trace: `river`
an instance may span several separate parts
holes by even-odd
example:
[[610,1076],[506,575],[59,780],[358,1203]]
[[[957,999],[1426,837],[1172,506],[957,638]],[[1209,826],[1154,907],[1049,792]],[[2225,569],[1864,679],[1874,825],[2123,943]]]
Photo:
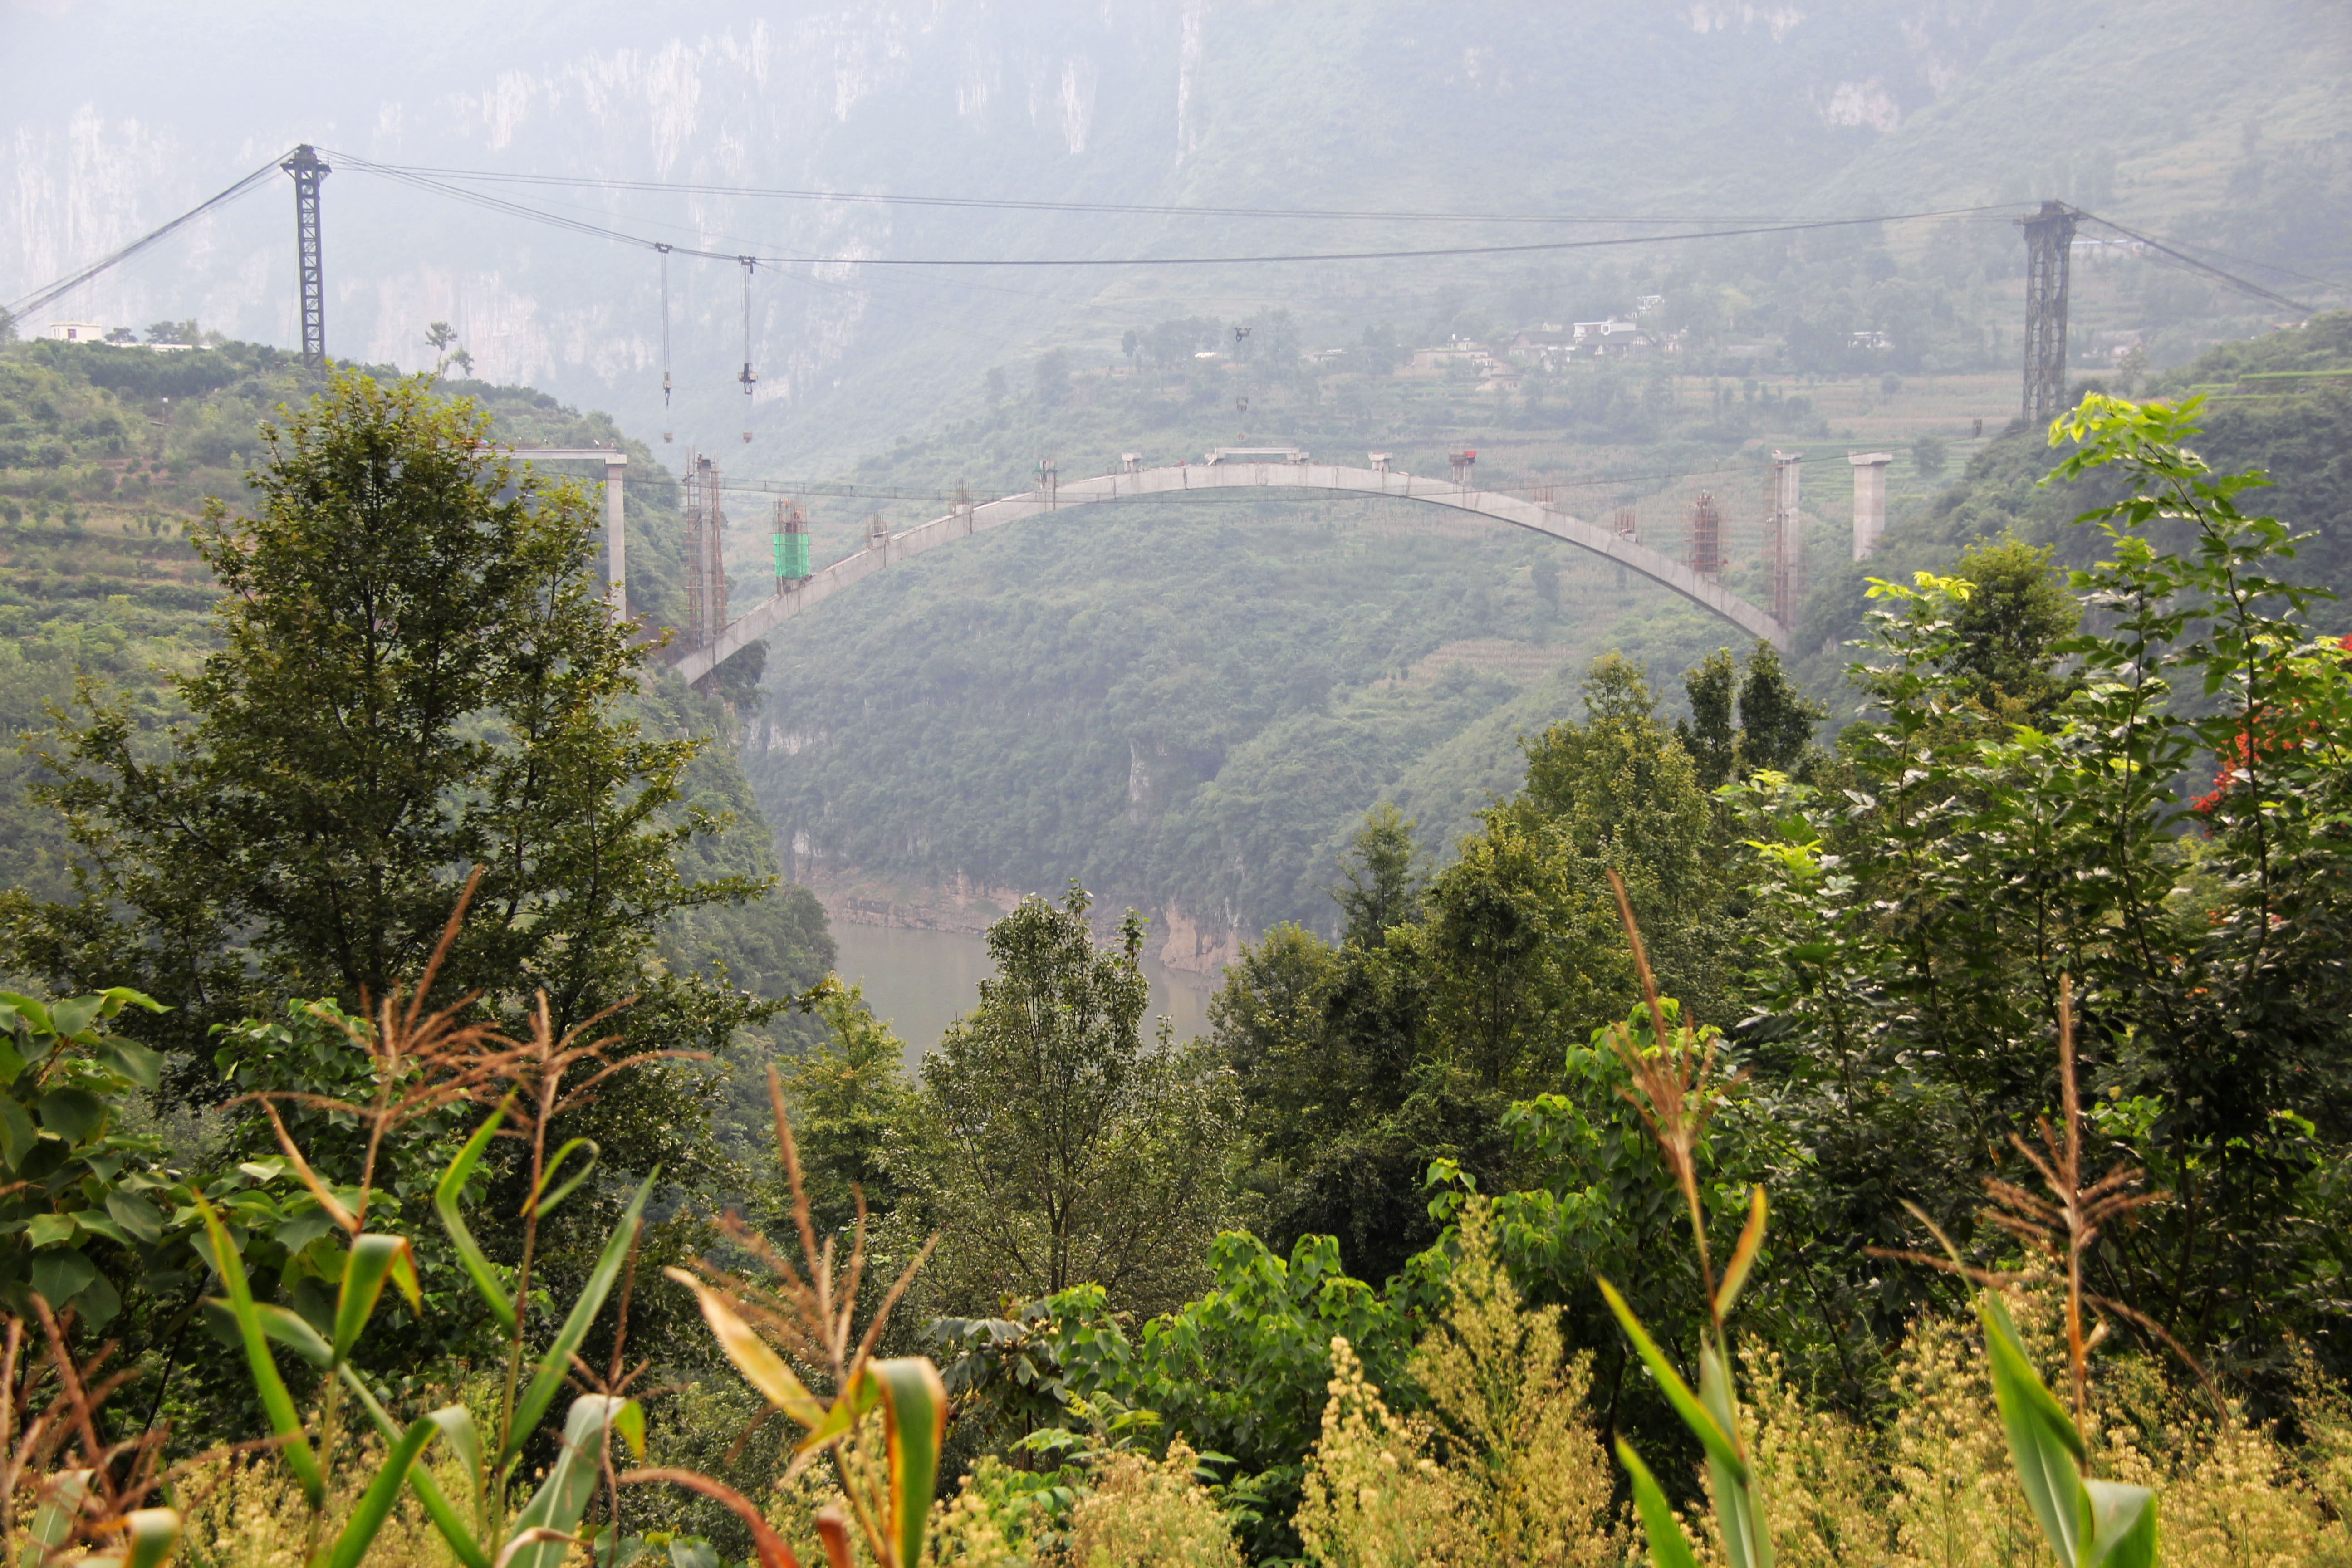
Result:
[[[992,972],[982,937],[974,934],[839,922],[830,928],[837,947],[836,969],[845,983],[861,985],[869,1008],[907,1042],[908,1070],[914,1071],[952,1019],[969,1012],[976,1003],[978,984]],[[1208,1033],[1207,1008],[1215,983],[1209,977],[1172,971],[1148,955],[1142,964],[1151,992],[1144,1035],[1148,1042],[1155,1037],[1159,1017],[1168,1016],[1179,1041]]]

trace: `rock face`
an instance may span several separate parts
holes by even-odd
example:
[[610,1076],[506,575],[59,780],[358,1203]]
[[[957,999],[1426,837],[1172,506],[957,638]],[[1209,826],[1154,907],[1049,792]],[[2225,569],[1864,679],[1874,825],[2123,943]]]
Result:
[[[359,361],[427,367],[426,323],[450,321],[480,375],[610,409],[629,427],[756,433],[806,452],[831,437],[869,451],[908,417],[910,378],[973,385],[990,359],[1073,320],[1068,301],[847,266],[877,256],[1109,256],[1262,237],[1248,221],[885,204],[875,195],[1374,207],[1440,184],[1463,209],[1621,210],[1657,184],[1684,202],[1750,201],[1760,179],[1791,205],[1913,136],[1922,110],[1983,86],[1989,56],[2089,37],[2076,4],[2008,0],[1912,18],[1892,7],[1687,6],[1479,9],[1389,0],[1329,10],[1166,0],[951,0],[913,8],[877,0],[793,0],[760,6],[651,7],[584,0],[561,13],[424,0],[293,26],[268,9],[95,4],[12,8],[10,89],[0,118],[0,298],[16,299],[125,244],[308,141],[335,167],[323,193],[330,353]],[[275,176],[67,300],[76,318],[127,325],[192,317],[229,334],[284,343],[295,338],[289,196]],[[1390,273],[1287,279],[1294,307],[1349,294]],[[572,185],[389,176],[381,165],[607,182]],[[2147,0],[2166,28],[2220,35],[2224,12]],[[661,397],[664,299],[654,240],[672,245],[667,307],[676,406]],[[1592,71],[1599,59],[1672,59],[1678,90],[1659,92],[1654,72]],[[2221,40],[2277,33],[2264,66],[2309,58],[2273,24],[2236,27]],[[749,409],[735,380],[748,351],[760,374]],[[756,255],[747,346],[740,255]],[[517,205],[590,226],[588,235],[535,221]]]
[[1164,913],[1166,937],[1159,954],[1161,962],[1171,970],[1212,975],[1238,960],[1241,934],[1231,923],[1200,922],[1172,904]]

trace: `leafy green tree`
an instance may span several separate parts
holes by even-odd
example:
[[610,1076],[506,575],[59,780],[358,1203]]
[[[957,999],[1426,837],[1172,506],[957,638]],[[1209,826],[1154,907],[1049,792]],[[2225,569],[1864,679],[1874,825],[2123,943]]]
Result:
[[1341,884],[1331,894],[1343,913],[1343,939],[1369,951],[1381,946],[1390,928],[1410,922],[1418,915],[1423,879],[1412,837],[1413,826],[1391,802],[1374,806],[1350,840],[1351,852],[1341,868]]
[[1969,545],[1961,554],[1952,574],[1970,584],[1969,591],[1952,608],[1952,626],[1959,642],[1952,668],[1967,679],[1969,695],[1992,712],[2044,713],[2073,684],[2058,673],[2061,644],[2074,634],[2080,620],[2080,606],[2053,566],[2051,548],[2036,549],[2005,534],[1998,541]]
[[[1899,1203],[1918,1200],[1958,1228],[1972,1220],[1990,1152],[2054,1102],[2052,1041],[2063,986],[2074,991],[2095,1137],[2176,1195],[2102,1246],[2100,1287],[2240,1373],[2260,1376],[2280,1333],[2327,1321],[2347,1259],[2340,1229],[2311,1220],[2330,1207],[2352,1127],[2352,999],[2340,957],[2352,929],[2343,737],[2352,733],[2352,669],[2332,639],[2310,640],[2306,616],[2323,595],[2277,574],[2295,543],[2284,525],[2238,506],[2261,476],[2215,474],[2189,450],[2196,408],[2090,396],[2053,432],[2074,447],[2052,478],[2109,471],[2123,495],[2089,514],[2111,559],[2073,578],[2076,595],[2103,613],[2097,631],[2048,643],[1963,631],[1979,586],[1962,576],[1879,584],[1878,656],[1860,676],[1884,710],[1845,744],[1853,786],[1833,802],[1797,787],[1750,793],[1748,837],[1764,847],[1748,1037],[1778,1110],[1813,1155],[1804,1176],[1816,1235],[1898,1245],[1910,1232]],[[2030,726],[1985,710],[1987,645],[2071,656],[2081,671]],[[2011,588],[1992,626],[2013,626],[2033,607],[2045,632],[2065,621],[2041,592],[2038,553],[2004,549]],[[2222,758],[2224,785],[2204,804],[2185,799],[2179,784],[2205,755]],[[1885,1303],[1880,1266],[1850,1254],[1850,1287]],[[2177,553],[2149,539],[2158,526],[2191,542]],[[1905,1169],[1893,1180],[1884,1151],[1900,1147]]]
[[1038,357],[1032,367],[1035,395],[1040,403],[1050,406],[1060,404],[1067,395],[1069,382],[1068,355],[1057,347]]
[[1139,1028],[1150,994],[1139,964],[1143,922],[1130,912],[1117,949],[1097,949],[1087,920],[1089,898],[1075,885],[1060,908],[1032,896],[988,931],[995,974],[981,985],[978,1007],[950,1026],[923,1067],[921,1089],[929,1136],[899,1174],[918,1188],[921,1215],[945,1237],[928,1287],[939,1299],[962,1304],[1050,1295],[1081,1283],[1098,1283],[1122,1310],[1155,1310],[1182,1300],[1223,1218],[1234,1115],[1231,1076],[1206,1046],[1146,1047]]
[[436,398],[421,378],[390,383],[343,374],[310,406],[264,428],[250,517],[213,501],[194,542],[226,590],[216,616],[221,647],[174,685],[189,721],[156,735],[131,703],[87,686],[44,757],[56,775],[42,795],[63,813],[79,857],[80,902],[38,906],[18,896],[10,912],[19,956],[61,988],[88,989],[79,977],[136,974],[173,1006],[157,1038],[194,1048],[211,1025],[275,1009],[273,997],[331,995],[353,1007],[421,972],[470,866],[486,868],[471,918],[442,970],[442,998],[478,990],[511,1010],[528,988],[546,991],[559,1030],[641,991],[662,921],[679,910],[754,897],[763,885],[740,877],[687,882],[676,866],[680,848],[721,824],[677,806],[679,778],[699,742],[644,737],[625,713],[646,668],[646,649],[608,619],[593,580],[595,510],[577,489],[521,472],[488,445],[488,419],[467,403]]
[[[814,1009],[827,1029],[824,1037],[782,1066],[780,1079],[801,1162],[805,1190],[815,1223],[824,1231],[843,1231],[854,1222],[859,1193],[874,1214],[887,1213],[898,1203],[906,1188],[891,1163],[891,1142],[917,1123],[920,1109],[904,1067],[905,1043],[869,1011],[860,988],[827,984],[813,997]],[[778,1191],[780,1215],[788,1208],[789,1197]]]
[[[1529,769],[1521,793],[1489,816],[1550,836],[1560,845],[1562,889],[1551,939],[1584,978],[1579,1004],[1559,1017],[1567,1032],[1549,1040],[1540,1054],[1549,1068],[1567,1046],[1621,1012],[1634,995],[1633,970],[1606,875],[1614,869],[1624,882],[1663,985],[1708,1016],[1720,992],[1722,878],[1715,863],[1713,815],[1693,758],[1656,719],[1654,701],[1638,667],[1614,653],[1595,660],[1584,684],[1586,722],[1562,721],[1526,745]],[[1741,745],[1764,724],[1783,722],[1778,660],[1761,666],[1752,658],[1743,696]],[[1748,706],[1761,668],[1774,700]]]
[[1948,467],[1948,447],[1939,437],[1925,433],[1912,443],[1913,464],[1918,475],[1931,482],[1941,478]]
[[1772,645],[1760,639],[1749,655],[1746,677],[1740,679],[1728,650],[1718,649],[1683,677],[1692,716],[1676,722],[1675,736],[1693,761],[1701,787],[1710,792],[1735,779],[1745,780],[1759,769],[1801,773],[1815,752],[1811,736],[1826,710],[1806,697],[1788,677]]

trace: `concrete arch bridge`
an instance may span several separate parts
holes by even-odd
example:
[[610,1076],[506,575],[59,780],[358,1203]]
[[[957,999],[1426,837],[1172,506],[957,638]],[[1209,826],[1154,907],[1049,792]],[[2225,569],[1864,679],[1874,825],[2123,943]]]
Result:
[[1201,463],[1144,468],[1131,456],[1120,472],[1065,483],[1049,477],[1041,489],[979,504],[962,503],[949,514],[899,532],[875,536],[866,548],[786,584],[780,592],[727,626],[704,647],[685,651],[674,664],[690,683],[701,682],[727,658],[816,605],[877,572],[959,540],[1043,514],[1108,502],[1179,499],[1190,494],[1255,489],[1293,493],[1283,500],[1319,495],[1403,500],[1482,515],[1570,544],[1648,578],[1743,631],[1788,651],[1792,627],[1732,592],[1717,580],[1610,528],[1598,527],[1529,499],[1477,489],[1468,482],[1419,477],[1390,468],[1384,456],[1374,454],[1368,468],[1318,463],[1296,448],[1220,448]]

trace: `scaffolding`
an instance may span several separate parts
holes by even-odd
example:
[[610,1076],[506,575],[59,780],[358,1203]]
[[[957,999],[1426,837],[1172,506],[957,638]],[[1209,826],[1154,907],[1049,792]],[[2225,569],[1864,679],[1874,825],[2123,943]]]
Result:
[[1722,523],[1721,512],[1710,492],[1702,491],[1691,506],[1688,516],[1688,563],[1692,572],[1709,576],[1719,574],[1724,567]]
[[684,641],[689,651],[703,652],[711,648],[728,622],[727,581],[724,567],[724,519],[719,471],[710,459],[689,452],[683,494],[683,509],[686,535],[686,622]]
[[781,594],[792,585],[812,574],[807,519],[798,502],[775,502],[772,532],[776,589]]
[[1765,542],[1767,564],[1772,586],[1772,615],[1784,626],[1794,626],[1801,595],[1801,523],[1799,510],[1801,454],[1775,451],[1769,485]]

